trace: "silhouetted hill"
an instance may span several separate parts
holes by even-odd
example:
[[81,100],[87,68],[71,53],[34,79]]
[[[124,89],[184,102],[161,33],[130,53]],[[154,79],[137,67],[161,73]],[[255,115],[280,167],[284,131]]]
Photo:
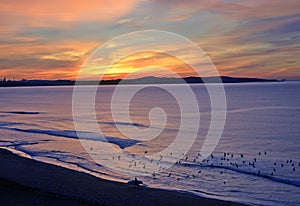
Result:
[[[190,84],[213,83],[220,83],[220,79],[224,83],[235,83],[258,82],[279,82],[285,80],[270,79],[252,78],[230,77],[226,76],[216,77],[202,77],[204,78],[196,77],[187,77],[182,79],[180,78],[162,78],[151,76],[146,77],[128,80],[123,80],[119,79],[115,80],[104,80],[100,82],[101,85],[105,85],[128,84],[179,84],[186,83]],[[27,80],[13,81],[4,79],[0,81],[0,87],[11,87],[34,86],[60,86],[75,85],[75,83],[78,85],[97,85],[99,81],[77,81],[77,82],[69,80]]]

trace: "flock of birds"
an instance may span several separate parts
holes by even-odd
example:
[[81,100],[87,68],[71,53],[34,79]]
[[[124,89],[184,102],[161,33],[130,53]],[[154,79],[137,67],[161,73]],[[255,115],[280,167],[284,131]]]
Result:
[[[248,158],[244,153],[236,154],[225,152],[217,155],[211,154],[210,157],[203,160],[199,163],[200,152],[195,156],[188,155],[184,154],[179,155],[179,160],[175,164],[176,166],[181,167],[189,167],[194,166],[194,168],[198,168],[198,170],[192,170],[194,173],[181,175],[174,172],[166,172],[165,167],[160,167],[159,172],[152,172],[152,176],[153,180],[157,179],[158,173],[167,177],[176,177],[178,182],[183,178],[194,178],[198,177],[201,173],[201,167],[207,167],[223,169],[220,171],[220,175],[222,175],[226,169],[233,171],[239,171],[253,175],[271,178],[271,177],[276,175],[279,171],[284,169],[289,172],[295,172],[296,170],[300,170],[300,163],[292,159],[288,159],[284,161],[276,161],[272,162],[266,157],[270,154],[266,151],[262,152],[258,152],[255,158]],[[155,164],[159,165],[164,158],[162,155],[158,160],[150,160],[146,162],[137,161],[136,156],[132,153],[132,158],[129,163],[128,168],[133,170],[140,165],[142,165],[143,170],[147,170],[147,163]],[[121,155],[111,158],[121,161],[122,157]],[[149,151],[144,151],[144,158],[147,153]],[[173,155],[171,152],[169,157]],[[264,165],[268,163],[268,166]],[[226,184],[225,180],[223,184]]]

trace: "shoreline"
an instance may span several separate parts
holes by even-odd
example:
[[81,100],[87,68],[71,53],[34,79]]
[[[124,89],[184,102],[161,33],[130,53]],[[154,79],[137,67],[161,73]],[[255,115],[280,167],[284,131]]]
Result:
[[162,205],[216,205],[221,205],[243,206],[244,204],[225,201],[203,197],[186,192],[173,191],[157,188],[139,187],[137,188],[128,184],[101,179],[91,175],[55,165],[45,163],[19,156],[5,149],[0,149],[0,158],[1,162],[0,173],[0,202],[6,205],[40,205],[41,203],[44,205],[132,205],[153,205],[157,206]]

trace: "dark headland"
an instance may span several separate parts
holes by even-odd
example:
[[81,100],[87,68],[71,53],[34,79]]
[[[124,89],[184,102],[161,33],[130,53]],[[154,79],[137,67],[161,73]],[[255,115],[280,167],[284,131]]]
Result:
[[170,78],[164,77],[162,78],[150,76],[146,77],[134,79],[127,79],[121,80],[123,79],[109,80],[103,80],[99,83],[98,81],[83,81],[61,80],[28,80],[24,79],[16,81],[14,80],[6,80],[6,78],[0,79],[0,87],[12,87],[35,86],[71,86],[76,84],[79,85],[96,85],[98,84],[103,85],[107,85],[128,84],[126,85],[135,84],[179,84],[186,83],[191,84],[214,83],[220,83],[220,79],[224,83],[239,83],[262,82],[280,82],[286,80],[268,79],[256,78],[234,77],[225,76],[217,77],[186,77],[182,79],[180,78]]

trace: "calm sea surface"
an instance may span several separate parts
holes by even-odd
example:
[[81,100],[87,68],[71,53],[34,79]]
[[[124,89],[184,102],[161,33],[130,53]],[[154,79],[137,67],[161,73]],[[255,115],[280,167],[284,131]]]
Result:
[[[198,135],[190,151],[184,155],[175,157],[176,151],[167,157],[161,157],[160,161],[166,161],[170,158],[181,159],[179,163],[168,169],[161,168],[161,171],[151,175],[137,177],[149,186],[188,191],[199,195],[240,202],[256,205],[300,205],[300,82],[282,82],[278,83],[261,83],[229,84],[224,85],[227,101],[227,115],[225,127],[220,141],[210,157],[200,163],[197,159],[202,145],[210,126],[211,114],[210,100],[204,85],[190,85],[199,102],[200,120]],[[148,155],[157,153],[161,151],[173,142],[181,124],[180,113],[180,107],[172,95],[155,85],[148,85],[148,87],[138,92],[132,99],[129,106],[129,113],[132,122],[127,122],[122,119],[113,119],[111,112],[111,98],[116,86],[104,86],[98,90],[95,104],[96,118],[102,134],[98,134],[89,130],[89,122],[84,122],[87,127],[76,133],[74,126],[72,114],[72,99],[73,87],[39,87],[17,88],[0,88],[0,146],[8,148],[21,155],[41,161],[53,163],[77,170],[87,172],[100,177],[120,181],[127,181],[133,178],[125,172],[139,167],[145,170],[149,168],[144,162]],[[163,126],[163,130],[155,139],[148,141],[135,140],[121,133],[120,129],[130,130],[133,126],[146,134],[150,124],[153,130]],[[151,125],[149,118],[149,112],[156,107],[162,108],[167,118],[165,125]],[[131,162],[123,160],[122,156],[114,156],[108,151],[111,146],[120,152],[132,155]],[[111,162],[123,169],[123,175],[111,170],[101,164]],[[126,114],[125,105],[120,101],[118,113],[121,117]],[[166,85],[181,93],[182,85]],[[97,155],[97,161],[92,160],[88,153]],[[136,86],[123,86],[124,91],[132,89]],[[102,148],[106,149],[97,150],[97,144],[101,144]],[[82,138],[80,143],[77,137],[79,133]],[[192,125],[194,114],[190,114]],[[88,145],[84,150],[81,143]],[[90,92],[87,85],[84,89]],[[103,140],[104,135],[109,143]]]

